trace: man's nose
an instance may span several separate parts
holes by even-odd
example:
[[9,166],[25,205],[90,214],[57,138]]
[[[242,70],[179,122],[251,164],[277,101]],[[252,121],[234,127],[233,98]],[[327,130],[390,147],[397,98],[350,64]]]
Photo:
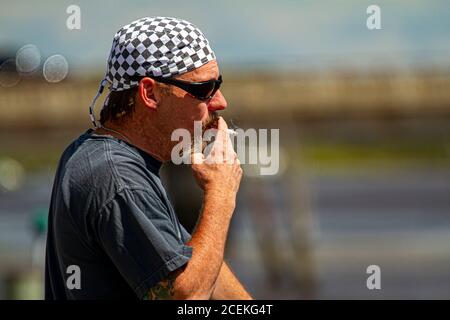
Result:
[[213,97],[209,102],[207,106],[209,111],[215,111],[224,110],[227,106],[227,102],[225,98],[222,94],[220,90],[218,90]]

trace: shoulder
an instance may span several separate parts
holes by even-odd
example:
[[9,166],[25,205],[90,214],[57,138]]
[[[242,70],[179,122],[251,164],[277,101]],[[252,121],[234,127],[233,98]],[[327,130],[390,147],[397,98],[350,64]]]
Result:
[[132,190],[147,189],[152,186],[156,191],[160,190],[162,186],[159,175],[159,167],[156,167],[149,163],[147,157],[138,149],[122,141],[114,140],[106,140],[104,147],[105,161],[108,165],[107,167],[110,171],[111,176],[120,189],[130,189]]
[[131,146],[121,141],[112,139],[88,139],[80,143],[73,142],[65,151],[62,157],[59,171],[62,177],[61,183],[64,190],[69,191],[73,195],[80,199],[94,199],[99,208],[109,199],[122,190],[134,190],[147,189],[158,196],[161,191],[162,186],[157,172],[152,171],[139,151]]
[[[121,185],[132,188],[137,186],[131,178],[136,178],[149,175],[152,177],[158,176],[158,172],[152,172],[151,168],[148,167],[142,154],[138,149],[133,147],[122,141],[115,139],[88,139],[81,144],[73,151],[73,155],[68,160],[66,165],[68,169],[84,172],[90,176],[104,179],[109,177],[113,177]],[[70,152],[70,150],[66,150],[65,153]]]

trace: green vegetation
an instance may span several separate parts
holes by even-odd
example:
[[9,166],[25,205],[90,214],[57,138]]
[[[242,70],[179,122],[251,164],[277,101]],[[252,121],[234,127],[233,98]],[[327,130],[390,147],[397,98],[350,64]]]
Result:
[[328,143],[319,142],[306,144],[292,153],[293,159],[295,163],[299,163],[303,162],[304,166],[322,169],[332,169],[371,168],[375,167],[388,168],[409,167],[413,166],[422,167],[429,167],[433,166],[450,168],[450,141],[446,143],[438,142],[411,142],[407,143],[403,142],[393,142],[380,141],[368,144],[355,144],[346,142]]
[[[450,168],[450,141],[445,143],[436,141],[419,142],[378,141],[370,143],[352,143],[344,141],[334,142],[310,141],[298,147],[287,150],[290,157],[290,164],[294,167],[298,166],[322,169],[341,169],[387,167],[407,167],[411,166],[428,167],[434,166]],[[55,169],[64,147],[46,146],[42,141],[39,145],[29,146],[25,148],[1,148],[0,158],[6,157],[11,158],[19,162],[27,172],[32,172],[42,170]]]

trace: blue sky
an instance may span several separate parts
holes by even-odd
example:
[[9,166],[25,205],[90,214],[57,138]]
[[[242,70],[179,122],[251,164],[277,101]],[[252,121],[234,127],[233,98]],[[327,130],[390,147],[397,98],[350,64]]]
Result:
[[[44,0],[38,1],[24,0],[8,1],[0,0],[0,50],[13,52],[25,44],[31,43],[39,47],[44,58],[54,54],[63,54],[67,59],[73,71],[103,70],[114,33],[123,25],[139,17],[163,15],[183,18],[194,23],[205,33],[222,64],[239,68],[295,68],[349,66],[368,68],[377,65],[408,67],[417,65],[445,67],[450,66],[450,0],[427,1],[423,0],[386,1],[344,0],[304,1],[280,0],[276,1],[262,0],[246,0],[208,1],[200,0],[180,1],[117,1],[78,1],[70,0],[54,1]],[[374,3],[381,7],[382,30],[370,31],[366,28],[366,7]],[[67,30],[66,25],[66,9],[71,3],[81,7],[81,30]]]

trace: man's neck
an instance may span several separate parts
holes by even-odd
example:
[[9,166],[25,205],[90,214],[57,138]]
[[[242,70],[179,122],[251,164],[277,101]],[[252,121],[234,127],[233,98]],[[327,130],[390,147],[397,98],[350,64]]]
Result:
[[[96,129],[95,128],[95,133],[101,135],[109,135],[121,140],[123,140],[136,147],[144,151],[159,161],[164,162],[168,161],[164,151],[167,148],[164,143],[161,139],[151,139],[151,137],[158,137],[158,134],[153,135],[149,132],[141,133],[118,126],[111,123],[106,123],[106,124]],[[170,158],[170,151],[169,156]]]

